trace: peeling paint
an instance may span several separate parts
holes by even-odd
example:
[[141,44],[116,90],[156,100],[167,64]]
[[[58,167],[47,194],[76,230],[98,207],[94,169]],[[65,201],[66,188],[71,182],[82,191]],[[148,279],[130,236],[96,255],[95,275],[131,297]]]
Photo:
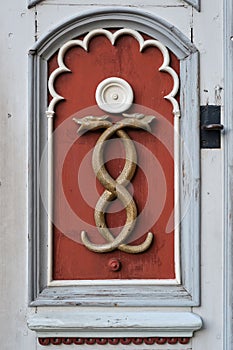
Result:
[[221,105],[221,100],[222,102],[221,94],[223,89],[224,88],[219,85],[216,85],[214,89],[215,91],[215,104],[217,105]]

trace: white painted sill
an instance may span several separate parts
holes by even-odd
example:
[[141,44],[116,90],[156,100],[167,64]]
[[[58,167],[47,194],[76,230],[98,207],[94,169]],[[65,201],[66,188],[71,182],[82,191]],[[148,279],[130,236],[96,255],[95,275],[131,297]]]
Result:
[[198,330],[202,327],[202,320],[198,315],[190,312],[162,312],[150,311],[121,310],[117,309],[111,310],[98,309],[92,310],[77,310],[77,312],[58,312],[53,311],[41,314],[35,314],[28,319],[28,326],[31,330],[36,331],[38,337],[93,337],[97,338],[108,337],[172,337],[192,337],[194,332]]

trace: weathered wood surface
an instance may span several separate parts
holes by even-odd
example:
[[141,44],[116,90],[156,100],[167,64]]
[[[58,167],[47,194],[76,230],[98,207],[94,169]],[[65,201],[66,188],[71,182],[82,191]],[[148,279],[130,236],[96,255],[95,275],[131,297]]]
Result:
[[27,98],[28,64],[27,53],[34,41],[34,14],[27,11],[24,0],[20,0],[13,3],[5,2],[1,4],[0,38],[2,48],[0,57],[1,85],[0,104],[1,108],[0,129],[0,172],[0,194],[1,198],[0,219],[0,321],[0,347],[5,350],[20,349],[36,349],[35,335],[26,327],[28,297],[28,252],[27,245],[28,235],[27,222],[28,210],[27,206],[28,164],[27,154],[28,144],[28,112]]
[[[18,0],[13,3],[2,2],[1,13],[1,29],[0,33],[3,44],[0,58],[1,76],[1,93],[0,97],[1,115],[0,141],[1,145],[1,200],[0,272],[1,288],[0,293],[1,307],[0,320],[1,326],[0,337],[3,350],[31,350],[43,348],[36,344],[35,335],[28,330],[26,324],[27,313],[34,313],[36,309],[27,310],[27,295],[28,291],[27,278],[27,217],[30,212],[27,206],[27,127],[28,123],[27,106],[27,51],[33,44],[34,38],[42,35],[61,20],[90,7],[106,6],[110,3],[105,1],[92,6],[90,2],[85,1],[86,6],[75,1],[64,0],[58,7],[58,1],[49,1],[45,4],[38,5],[36,9],[26,10],[26,1]],[[205,329],[194,338],[192,346],[193,350],[198,350],[204,347],[211,347],[219,350],[223,350],[223,325],[222,320],[223,308],[222,261],[223,227],[221,214],[223,210],[222,201],[222,150],[216,152],[212,151],[203,151],[202,183],[211,185],[202,194],[203,205],[206,209],[202,211],[202,306],[195,309],[196,313],[201,314],[205,323]],[[169,1],[171,7],[166,6],[162,0],[144,2],[140,8],[155,13],[173,24],[192,40],[200,51],[200,95],[202,104],[216,103],[216,85],[223,87],[223,65],[222,61],[223,51],[222,41],[223,35],[223,1],[214,0],[202,1],[202,12],[194,12],[183,2]],[[140,2],[120,0],[121,5],[128,6],[133,5],[138,7]]]

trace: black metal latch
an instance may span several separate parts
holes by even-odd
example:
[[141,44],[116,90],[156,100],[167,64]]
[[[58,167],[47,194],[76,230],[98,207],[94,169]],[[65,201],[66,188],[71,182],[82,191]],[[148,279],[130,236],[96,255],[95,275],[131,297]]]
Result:
[[224,127],[221,123],[221,107],[219,106],[211,105],[207,105],[205,106],[201,106],[200,109],[200,119],[201,125],[200,136],[200,140],[201,148],[220,148],[221,146],[221,132],[224,128]]

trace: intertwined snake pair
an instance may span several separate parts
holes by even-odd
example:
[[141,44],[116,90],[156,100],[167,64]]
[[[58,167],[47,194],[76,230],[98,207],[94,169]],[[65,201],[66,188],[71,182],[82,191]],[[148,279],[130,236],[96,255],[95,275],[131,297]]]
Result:
[[[137,209],[133,198],[126,187],[131,180],[135,172],[137,165],[137,155],[134,143],[128,135],[123,129],[127,127],[147,130],[151,130],[149,124],[155,117],[137,113],[132,115],[123,114],[123,119],[114,124],[109,120],[107,116],[100,117],[88,116],[81,119],[73,119],[76,123],[80,125],[78,132],[101,129],[106,129],[98,139],[94,148],[92,159],[92,165],[96,176],[105,189],[103,193],[100,197],[96,205],[94,214],[96,226],[100,234],[108,242],[104,244],[95,244],[90,241],[85,231],[81,231],[81,238],[83,243],[89,250],[100,253],[109,252],[118,249],[127,253],[139,253],[143,252],[149,248],[153,239],[153,234],[149,232],[144,242],[138,245],[130,245],[126,244],[131,233],[135,225],[137,217]],[[126,154],[124,167],[120,175],[114,180],[107,171],[104,164],[104,149],[108,140],[115,134],[122,140]],[[126,221],[124,226],[118,236],[114,237],[106,225],[105,216],[106,210],[110,202],[117,198],[121,201],[126,211]]]

